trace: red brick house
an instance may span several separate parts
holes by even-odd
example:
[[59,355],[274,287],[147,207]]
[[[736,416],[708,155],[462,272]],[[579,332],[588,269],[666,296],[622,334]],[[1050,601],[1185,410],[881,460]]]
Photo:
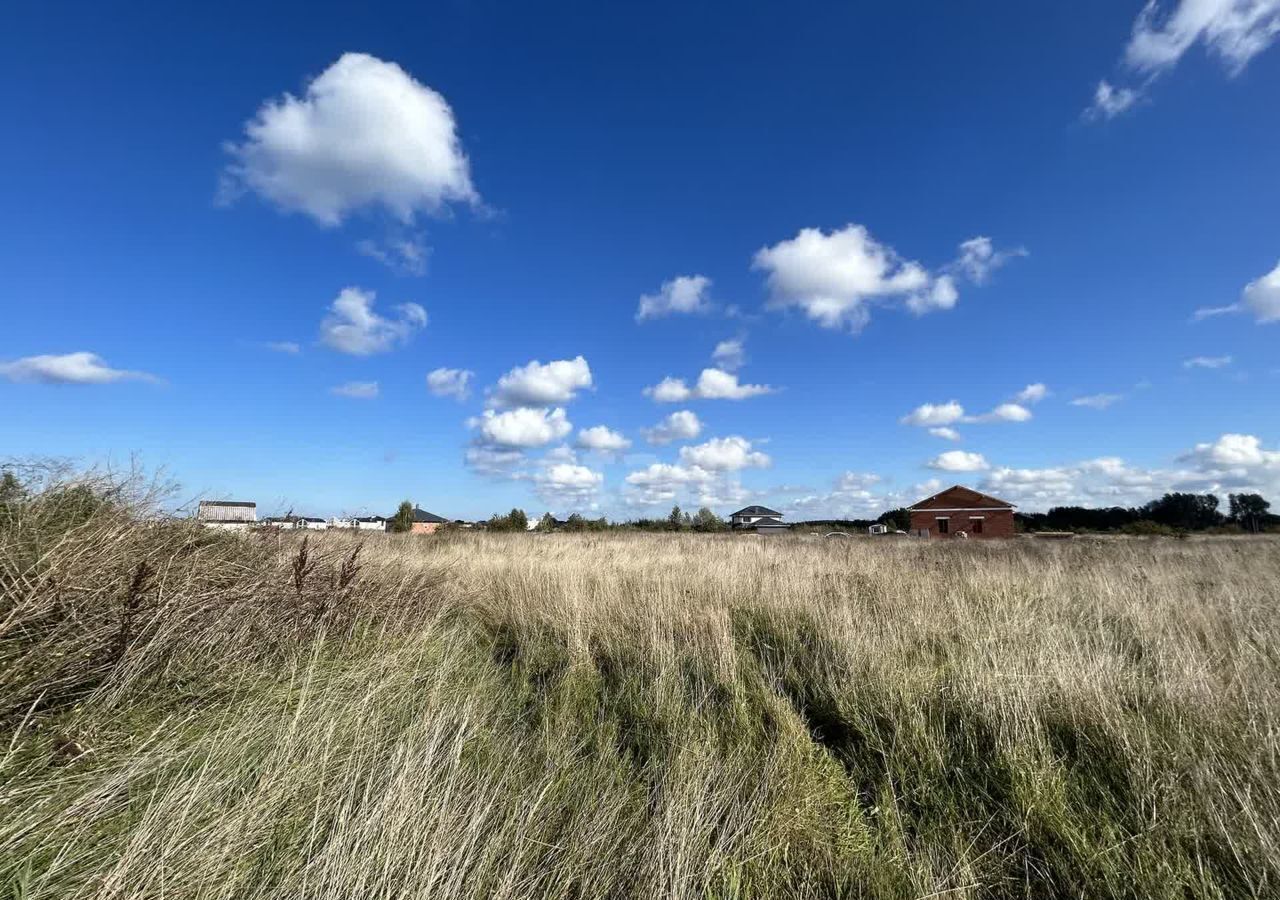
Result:
[[1014,505],[1007,502],[960,485],[955,485],[921,501],[909,508],[911,533],[919,536],[948,538],[963,534],[971,538],[1007,538],[1015,535]]

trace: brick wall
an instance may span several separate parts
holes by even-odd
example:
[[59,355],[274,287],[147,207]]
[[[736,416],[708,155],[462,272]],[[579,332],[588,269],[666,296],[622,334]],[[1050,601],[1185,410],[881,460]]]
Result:
[[[929,510],[913,511],[910,515],[910,532],[916,533],[927,528],[931,537],[951,538],[959,531],[967,532],[970,538],[980,539],[1013,537],[1015,533],[1013,510],[1004,509],[991,509],[977,512],[933,511]],[[941,517],[948,517],[949,529],[947,534],[940,533],[937,520]],[[972,521],[981,516],[982,528],[981,533],[975,532]]]

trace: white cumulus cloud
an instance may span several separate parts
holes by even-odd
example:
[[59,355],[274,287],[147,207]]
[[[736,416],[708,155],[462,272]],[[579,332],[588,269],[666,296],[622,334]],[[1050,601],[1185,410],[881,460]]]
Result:
[[955,400],[940,404],[923,404],[901,419],[902,424],[924,427],[939,426],[946,426],[964,420],[965,412],[963,406]]
[[497,407],[512,406],[543,406],[566,403],[574,399],[578,391],[592,387],[592,375],[587,361],[581,355],[569,360],[555,360],[544,364],[537,360],[511,370],[500,378],[489,399],[489,405]]
[[246,190],[256,193],[282,210],[303,212],[325,226],[337,225],[350,213],[364,207],[381,207],[406,224],[419,212],[434,213],[454,202],[473,204],[479,201],[456,129],[453,111],[442,95],[415,80],[399,66],[362,53],[347,53],[307,85],[302,98],[288,94],[266,102],[245,126],[243,140],[225,145],[231,159],[223,174],[220,196],[225,202]]
[[1259,322],[1268,323],[1280,321],[1280,263],[1272,271],[1247,285],[1243,290],[1242,301],[1245,307],[1251,311]]
[[469,370],[442,367],[431,371],[426,377],[428,389],[433,395],[440,397],[451,397],[459,401],[465,401],[470,395],[470,385],[475,373]]
[[828,234],[817,228],[804,228],[793,238],[758,250],[753,259],[753,268],[764,270],[773,307],[797,307],[824,327],[859,331],[869,321],[871,308],[875,303],[897,301],[916,315],[955,307],[959,294],[954,274],[960,274],[979,284],[1013,256],[1025,255],[1025,251],[999,251],[985,235],[961,243],[957,258],[935,274],[918,262],[904,259],[894,249],[877,241],[863,225],[852,224]]
[[83,351],[60,355],[37,355],[0,363],[0,376],[12,382],[55,384],[103,384],[128,380],[157,381],[156,377],[144,372],[116,369],[111,367],[97,354]]
[[960,433],[951,427],[943,426],[938,427],[932,427],[928,429],[931,435],[948,440],[955,441],[959,441],[961,437]]
[[705,276],[700,275],[678,276],[664,283],[657,294],[641,295],[635,319],[641,321],[677,314],[704,313],[711,309],[709,294],[711,280]]
[[405,342],[428,323],[426,311],[417,303],[406,303],[395,306],[396,318],[386,318],[373,310],[376,293],[355,287],[344,288],[330,306],[330,311],[321,322],[321,341],[336,351],[356,355],[368,355],[388,351]]
[[957,472],[970,472],[984,470],[989,468],[989,464],[983,455],[979,453],[957,450],[943,452],[928,463],[928,467],[944,471]]
[[649,443],[657,445],[664,445],[680,440],[689,440],[698,437],[703,427],[701,422],[694,412],[687,410],[683,410],[672,413],[652,428],[643,429],[642,433]]
[[696,385],[691,388],[681,379],[668,376],[657,385],[644,389],[644,394],[657,402],[683,402],[690,399],[718,399],[739,400],[774,393],[776,389],[769,385],[742,384],[736,374],[719,369],[707,368],[702,371]]
[[563,408],[554,409],[519,407],[499,413],[487,409],[481,416],[470,419],[469,424],[477,430],[481,445],[514,448],[530,448],[543,446],[568,435],[573,428]]
[[534,477],[535,488],[542,499],[549,504],[564,508],[593,507],[604,479],[603,473],[575,463],[559,462],[548,466]]
[[738,435],[711,440],[699,445],[682,447],[680,451],[680,461],[687,466],[715,472],[724,471],[735,471],[747,468],[762,468],[771,465],[771,459],[767,454],[753,449],[752,442]]
[[632,442],[622,434],[602,425],[580,430],[576,440],[576,445],[580,448],[606,454],[617,454],[629,448]]

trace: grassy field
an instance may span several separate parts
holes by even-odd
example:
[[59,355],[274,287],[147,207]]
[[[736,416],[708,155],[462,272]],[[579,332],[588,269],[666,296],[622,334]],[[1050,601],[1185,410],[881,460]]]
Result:
[[1276,897],[1280,891],[1280,542],[1265,538],[980,543],[631,534],[402,537],[244,538],[99,514],[63,535],[31,513],[0,528],[0,898],[851,897]]

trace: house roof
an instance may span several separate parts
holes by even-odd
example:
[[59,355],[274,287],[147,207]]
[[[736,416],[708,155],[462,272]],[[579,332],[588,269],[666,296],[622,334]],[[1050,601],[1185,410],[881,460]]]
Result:
[[444,518],[426,511],[415,505],[413,512],[413,521],[416,523],[426,523],[447,524],[448,520]]
[[386,522],[387,520],[384,516],[374,516],[356,517],[354,521],[361,522]]
[[752,524],[757,527],[763,526],[768,527],[775,527],[779,526],[784,527],[789,527],[778,518],[770,516],[766,516],[759,519]]
[[1015,505],[1006,501],[961,485],[954,485],[911,506],[909,510],[920,510],[958,508],[1015,509]]
[[752,505],[739,510],[731,514],[731,516],[766,516],[779,517],[783,515],[781,512],[759,505]]
[[222,507],[249,507],[256,508],[256,503],[249,501],[210,500],[209,500],[199,500],[199,506]]

